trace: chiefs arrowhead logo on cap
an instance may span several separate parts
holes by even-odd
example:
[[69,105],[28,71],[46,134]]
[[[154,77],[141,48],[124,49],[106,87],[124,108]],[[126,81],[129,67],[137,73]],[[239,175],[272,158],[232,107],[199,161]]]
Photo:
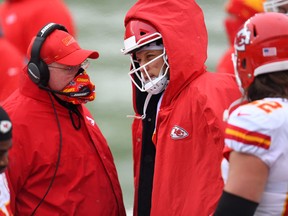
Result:
[[2,120],[4,121],[0,121],[0,131],[3,135],[4,134],[10,131],[12,127],[12,126],[11,122],[7,120]]

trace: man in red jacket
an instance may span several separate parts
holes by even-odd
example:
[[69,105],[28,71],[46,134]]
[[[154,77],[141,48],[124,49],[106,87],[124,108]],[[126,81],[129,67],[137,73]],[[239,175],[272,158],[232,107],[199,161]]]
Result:
[[132,127],[134,170],[134,186],[135,190],[134,209],[134,216],[184,215],[195,216],[201,215],[206,216],[213,213],[223,188],[220,167],[224,142],[224,124],[222,120],[223,111],[228,107],[230,103],[241,96],[233,76],[228,74],[218,74],[207,72],[205,64],[207,56],[207,32],[202,11],[195,1],[140,0],[127,11],[125,19],[124,54],[130,55],[132,69],[129,74],[133,84],[133,99],[135,118]]
[[252,16],[257,13],[263,12],[263,3],[266,0],[228,0],[225,6],[226,17],[224,22],[226,33],[228,40],[228,44],[229,48],[225,52],[221,58],[216,66],[216,72],[234,74],[234,69],[233,64],[231,58],[232,53],[234,53],[234,39],[239,28],[243,25],[246,20]]
[[15,215],[85,215],[124,216],[125,210],[120,186],[112,155],[106,141],[92,116],[84,104],[95,99],[95,87],[87,73],[87,58],[95,59],[99,56],[98,52],[81,49],[72,35],[68,33],[64,26],[53,23],[49,23],[41,29],[31,42],[27,53],[30,59],[24,71],[19,90],[17,90],[4,102],[3,106],[10,116],[13,124],[13,146],[9,155],[8,181],[11,194],[11,202],[12,210]]
[[58,23],[63,25],[67,28],[71,35],[75,36],[75,25],[71,14],[68,8],[63,0],[48,0],[50,1],[42,0],[4,0],[0,5],[0,19],[3,30],[4,35],[13,45],[19,49],[21,53],[25,56],[26,52],[31,40],[37,33],[40,28],[50,22]]

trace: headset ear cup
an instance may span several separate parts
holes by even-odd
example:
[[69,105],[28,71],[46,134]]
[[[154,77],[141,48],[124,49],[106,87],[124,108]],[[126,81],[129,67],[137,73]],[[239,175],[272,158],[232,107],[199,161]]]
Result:
[[27,69],[29,77],[34,83],[38,85],[40,82],[40,72],[38,66],[33,62],[29,62],[28,65],[28,71]]
[[38,62],[34,62],[30,61],[28,64],[28,74],[30,78],[34,83],[38,85],[47,86],[48,82],[49,82],[50,74],[47,64],[44,61],[40,60]]
[[41,67],[40,73],[41,77],[40,75],[40,82],[39,84],[43,86],[47,86],[49,81],[50,76],[50,72],[47,64],[42,60],[40,60],[39,65],[40,69]]
[[29,77],[35,84],[43,86],[47,86],[49,81],[50,75],[49,68],[48,70],[48,65],[42,60],[40,55],[41,51],[41,49],[45,41],[50,34],[57,29],[63,31],[68,32],[66,28],[63,26],[59,24],[53,23],[49,23],[43,27],[38,33],[32,46],[31,51],[31,57],[29,62],[27,66],[28,68],[28,73]]

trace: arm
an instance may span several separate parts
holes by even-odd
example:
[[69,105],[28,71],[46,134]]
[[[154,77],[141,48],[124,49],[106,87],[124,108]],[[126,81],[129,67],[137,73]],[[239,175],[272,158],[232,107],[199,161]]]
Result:
[[248,154],[241,153],[233,151],[230,155],[229,168],[229,172],[228,179],[214,215],[217,216],[233,215],[235,216],[239,215],[252,216],[256,210],[257,206],[261,199],[262,194],[268,177],[269,169],[267,165],[261,160],[258,157]]

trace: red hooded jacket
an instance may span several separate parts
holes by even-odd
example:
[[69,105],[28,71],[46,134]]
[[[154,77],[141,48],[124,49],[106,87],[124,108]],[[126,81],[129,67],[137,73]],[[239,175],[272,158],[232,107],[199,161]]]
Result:
[[[162,34],[163,43],[166,50],[170,67],[170,81],[165,91],[158,114],[156,127],[153,139],[156,150],[152,193],[151,216],[168,215],[206,216],[212,214],[222,192],[223,186],[220,169],[220,165],[222,158],[222,151],[224,144],[224,123],[222,119],[223,110],[241,95],[233,75],[225,74],[215,74],[206,71],[205,63],[207,56],[207,33],[202,11],[195,1],[180,0],[176,1],[159,0],[155,1],[149,0],[139,0],[127,13],[125,19],[125,25],[132,19],[140,19],[148,21]],[[141,121],[136,119],[133,123],[132,129],[133,143],[134,175],[135,192],[134,215],[138,215],[138,195],[141,160],[141,151],[146,143],[141,141],[147,138],[142,136],[143,127]],[[133,88],[134,111],[139,115],[138,108],[136,101],[137,89]],[[176,136],[181,134],[185,136]]]
[[68,8],[63,0],[4,0],[4,2],[0,4],[0,20],[4,36],[14,45],[18,48],[23,55],[26,56],[26,52],[31,40],[38,32],[43,26],[50,22],[53,22],[61,24],[65,26],[71,35],[75,36],[75,25],[72,17],[70,12]]
[[[83,105],[78,105],[78,110],[81,115],[79,119],[75,113],[70,114],[68,109],[58,103],[50,93],[37,87],[27,76],[25,67],[25,74],[20,89],[15,91],[3,104],[13,123],[13,146],[9,153],[9,164],[7,175],[11,196],[11,204],[14,215],[30,215],[43,198],[52,180],[56,168],[58,168],[54,181],[47,196],[38,209],[36,215],[47,216],[54,215],[117,216],[122,216],[126,215],[117,174],[112,155],[106,141],[90,113]],[[77,125],[81,125],[80,129],[73,128],[72,117]],[[59,159],[59,166],[56,165]],[[61,154],[60,159],[57,158]]]

